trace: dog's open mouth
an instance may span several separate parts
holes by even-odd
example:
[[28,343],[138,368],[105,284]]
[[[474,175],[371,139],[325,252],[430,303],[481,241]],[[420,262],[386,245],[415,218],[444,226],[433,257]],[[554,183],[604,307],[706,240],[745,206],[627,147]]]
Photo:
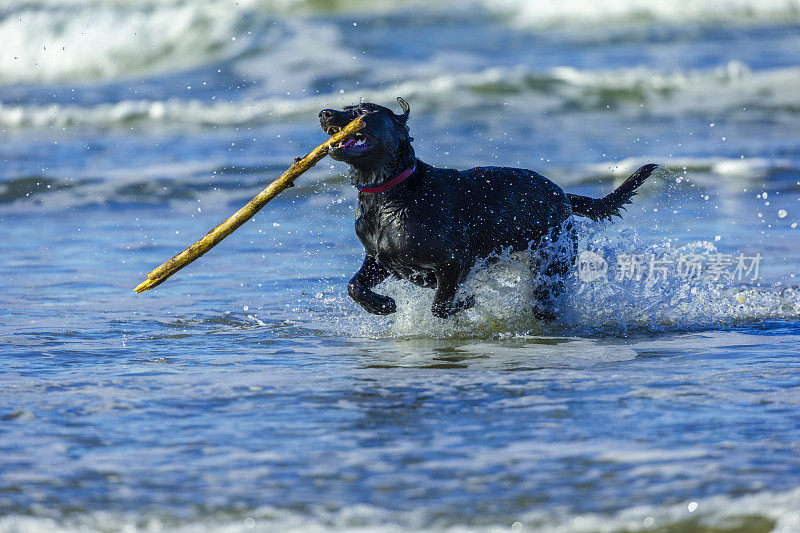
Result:
[[[339,155],[345,154],[348,155],[356,155],[366,151],[372,147],[372,143],[368,137],[359,132],[358,132],[352,137],[350,137],[338,143],[331,148],[331,151]],[[326,129],[326,132],[329,136],[339,132],[342,128],[335,126],[331,126]]]

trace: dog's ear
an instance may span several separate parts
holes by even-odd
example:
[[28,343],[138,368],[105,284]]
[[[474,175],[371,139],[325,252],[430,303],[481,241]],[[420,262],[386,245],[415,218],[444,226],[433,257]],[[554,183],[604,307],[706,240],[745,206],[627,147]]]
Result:
[[410,106],[402,97],[398,97],[397,100],[403,110],[403,114],[398,116],[405,125],[409,117],[410,111]]

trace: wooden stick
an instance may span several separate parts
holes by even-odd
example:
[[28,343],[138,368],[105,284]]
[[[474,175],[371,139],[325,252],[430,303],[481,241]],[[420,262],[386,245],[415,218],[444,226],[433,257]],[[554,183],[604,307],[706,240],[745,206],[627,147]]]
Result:
[[295,179],[315,165],[320,160],[325,157],[332,146],[353,135],[365,127],[362,119],[358,117],[303,158],[297,158],[294,164],[260,193],[230,217],[210,231],[202,238],[149,273],[146,280],[135,288],[135,293],[140,293],[158,286],[179,270],[186,266],[203,255],[251,218],[270,201],[284,190],[292,186]]

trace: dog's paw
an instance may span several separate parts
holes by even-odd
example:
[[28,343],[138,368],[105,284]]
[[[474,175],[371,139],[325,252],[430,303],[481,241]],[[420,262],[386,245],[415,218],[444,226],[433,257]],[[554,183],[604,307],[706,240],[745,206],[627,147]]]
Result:
[[450,302],[434,302],[431,310],[434,316],[441,318],[446,319],[461,311],[472,308],[475,304],[475,298],[473,294],[460,299]]
[[473,308],[475,305],[475,295],[468,295],[462,299],[458,300],[455,306],[455,311],[465,310]]
[[431,311],[433,315],[439,318],[446,319],[450,317],[453,313],[452,308],[448,305],[437,302],[432,305]]
[[353,300],[360,305],[367,311],[373,314],[386,315],[396,312],[396,305],[394,300],[390,297],[378,294],[363,286],[354,278],[348,285],[348,293]]
[[555,311],[551,308],[544,308],[540,306],[534,306],[533,311],[534,316],[539,320],[546,322],[552,322],[557,319],[557,315]]
[[372,293],[369,297],[357,301],[364,309],[373,314],[386,315],[396,312],[396,304],[393,298],[375,293]]

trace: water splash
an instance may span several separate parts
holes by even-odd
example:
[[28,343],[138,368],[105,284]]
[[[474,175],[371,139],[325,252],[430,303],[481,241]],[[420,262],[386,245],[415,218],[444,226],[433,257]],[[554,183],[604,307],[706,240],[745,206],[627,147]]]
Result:
[[[478,265],[464,283],[464,292],[475,294],[476,305],[448,320],[438,319],[430,313],[434,291],[419,288],[400,280],[387,281],[376,289],[395,298],[399,311],[391,317],[363,317],[360,309],[340,301],[339,310],[347,315],[347,319],[334,321],[333,328],[337,333],[362,337],[395,338],[482,338],[537,335],[608,335],[623,336],[640,332],[693,331],[731,327],[766,320],[795,320],[800,318],[800,288],[782,283],[766,286],[753,279],[755,271],[736,273],[736,254],[722,253],[714,243],[701,240],[677,247],[669,242],[648,244],[641,241],[634,230],[606,233],[601,226],[582,224],[580,250],[590,250],[608,262],[609,271],[599,279],[581,280],[577,271],[569,280],[570,290],[559,300],[562,307],[556,322],[542,322],[534,312],[535,281],[530,272],[530,258],[524,253],[502,253],[490,266]],[[721,257],[732,262],[727,265],[728,274],[721,273],[718,280],[712,273],[688,271],[687,259],[701,265],[715,264]],[[645,259],[640,268],[628,267],[628,272],[619,270],[624,260],[636,256]],[[649,275],[650,258],[654,259],[656,275]],[[744,269],[752,266],[752,257],[746,255]]]

